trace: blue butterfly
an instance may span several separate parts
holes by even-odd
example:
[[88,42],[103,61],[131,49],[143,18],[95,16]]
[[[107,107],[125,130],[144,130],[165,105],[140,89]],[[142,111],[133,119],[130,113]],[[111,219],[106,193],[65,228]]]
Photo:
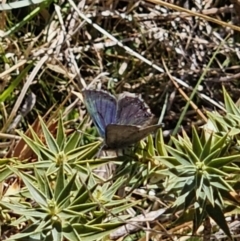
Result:
[[147,126],[152,121],[153,115],[150,111],[148,106],[144,101],[134,94],[127,92],[120,94],[118,98],[105,91],[99,90],[92,90],[86,89],[82,92],[86,108],[99,132],[100,135],[105,141],[106,146],[110,149],[116,149],[125,147],[133,144],[139,141],[158,129],[163,125],[160,124]]

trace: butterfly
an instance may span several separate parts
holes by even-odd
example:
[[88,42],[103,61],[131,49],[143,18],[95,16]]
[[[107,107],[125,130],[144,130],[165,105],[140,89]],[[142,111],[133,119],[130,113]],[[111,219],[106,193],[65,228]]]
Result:
[[162,126],[161,124],[153,125],[147,125],[152,121],[153,115],[150,110],[146,103],[139,97],[134,94],[127,92],[120,94],[117,98],[109,93],[105,91],[101,90],[96,90],[84,89],[82,92],[85,106],[89,114],[98,130],[100,136],[105,140],[105,144],[107,148],[112,149],[117,149],[129,146],[139,141],[158,129]]

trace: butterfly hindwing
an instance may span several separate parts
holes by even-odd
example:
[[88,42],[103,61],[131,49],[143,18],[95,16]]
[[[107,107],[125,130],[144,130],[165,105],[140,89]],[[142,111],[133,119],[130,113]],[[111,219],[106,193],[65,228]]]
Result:
[[93,121],[98,130],[101,137],[104,138],[105,136],[105,130],[107,125],[112,123],[116,123],[117,102],[115,97],[104,91],[98,90],[90,90],[86,89],[82,91],[82,93],[84,98],[84,102],[87,110]]
[[144,138],[151,133],[156,131],[157,130],[162,126],[161,124],[144,127],[135,126],[131,125],[126,125],[110,124],[106,127],[105,140],[106,144],[109,148],[116,149],[125,147],[133,144],[139,141]]
[[133,94],[126,92],[119,96],[117,106],[117,119],[116,117],[117,124],[124,125],[146,125],[151,120],[153,116],[151,113],[149,108],[145,102],[139,97],[134,94]]

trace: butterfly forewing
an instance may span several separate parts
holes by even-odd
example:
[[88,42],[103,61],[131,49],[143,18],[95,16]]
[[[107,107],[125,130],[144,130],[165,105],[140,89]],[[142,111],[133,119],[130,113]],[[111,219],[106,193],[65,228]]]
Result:
[[143,127],[128,125],[109,124],[106,128],[106,132],[105,141],[107,146],[111,149],[116,149],[125,147],[133,144],[139,141],[144,138],[151,133],[156,131],[157,130],[162,126],[161,124],[144,127]]
[[96,90],[89,90],[85,89],[82,93],[84,98],[84,103],[88,112],[97,128],[101,137],[104,138],[105,136],[105,130],[107,125],[112,123],[116,123],[117,102],[115,97],[104,91]]
[[149,108],[145,102],[140,98],[134,94],[129,93],[125,93],[121,94],[118,99],[117,108],[117,116],[116,118],[117,124],[126,125],[145,125],[150,122],[153,116],[151,113]]

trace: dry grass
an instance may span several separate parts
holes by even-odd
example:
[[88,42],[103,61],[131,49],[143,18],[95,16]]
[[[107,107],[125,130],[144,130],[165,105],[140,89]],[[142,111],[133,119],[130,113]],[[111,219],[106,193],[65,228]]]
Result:
[[[34,61],[36,67],[40,67],[36,71],[25,91],[32,91],[38,96],[37,108],[43,113],[57,101],[61,102],[67,94],[73,87],[73,81],[79,86],[78,90],[88,85],[94,80],[93,86],[98,85],[118,93],[126,90],[132,92],[141,93],[156,115],[160,114],[166,93],[169,93],[167,112],[165,116],[166,129],[173,128],[186,101],[178,92],[166,72],[165,66],[173,77],[181,79],[180,87],[183,87],[186,94],[190,96],[191,88],[195,86],[218,46],[222,44],[215,59],[208,70],[200,87],[202,92],[217,102],[221,101],[221,84],[225,85],[230,90],[233,97],[238,96],[238,63],[239,59],[238,30],[234,29],[238,23],[238,16],[235,12],[236,7],[228,1],[216,3],[209,1],[202,5],[196,1],[185,3],[172,2],[173,6],[167,6],[161,1],[121,1],[92,3],[88,2],[80,2],[78,7],[82,14],[91,21],[99,26],[122,43],[160,68],[162,73],[126,51],[115,42],[111,40],[93,26],[82,19],[74,10],[70,2],[44,8],[34,17],[24,25],[2,39],[2,59],[1,69],[2,89],[15,79],[18,72],[28,65],[30,61]],[[20,22],[35,6],[0,13],[2,22],[6,34],[9,25],[13,26]],[[203,107],[213,109],[214,105],[196,95],[193,100],[199,108]],[[195,113],[189,110],[184,125],[196,122]],[[30,76],[30,71],[27,76],[22,77],[22,82],[18,84],[19,90],[23,88]],[[218,24],[208,20],[210,19],[217,20]],[[196,17],[198,13],[202,13],[201,17]]]

